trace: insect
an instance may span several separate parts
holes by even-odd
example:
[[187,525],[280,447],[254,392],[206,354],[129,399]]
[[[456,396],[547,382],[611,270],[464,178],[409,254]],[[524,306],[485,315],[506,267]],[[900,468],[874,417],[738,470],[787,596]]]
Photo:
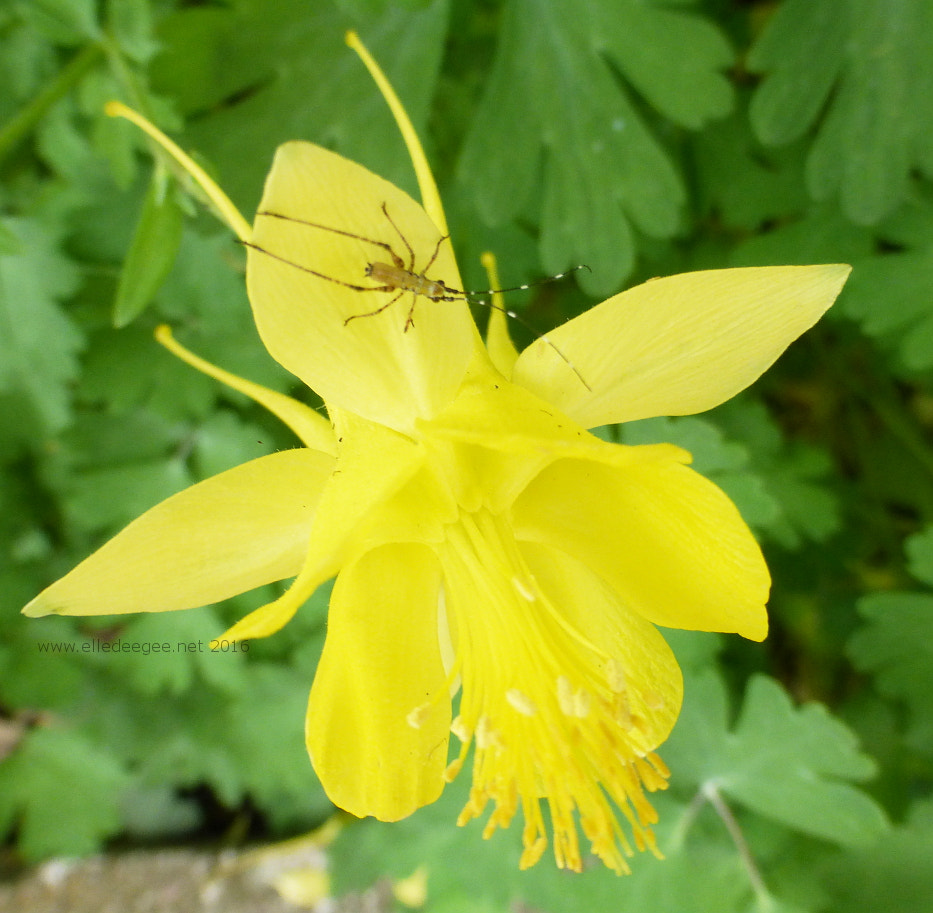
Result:
[[[442,244],[449,239],[449,235],[440,236],[427,263],[419,270],[415,266],[415,251],[389,213],[387,206],[384,202],[381,208],[384,215],[405,247],[408,257],[407,264],[389,243],[344,230],[266,210],[258,212],[258,216],[282,220],[326,231],[363,242],[384,251],[391,262],[372,261],[365,266],[365,275],[377,284],[371,285],[359,285],[317,271],[304,265],[294,262],[249,242],[244,242],[246,246],[309,274],[359,292],[397,293],[385,303],[373,310],[351,315],[344,320],[344,327],[358,319],[376,316],[387,310],[407,293],[412,293],[412,301],[407,313],[403,333],[414,327],[414,312],[420,296],[435,302],[462,300],[475,301],[502,312],[520,323],[550,346],[557,355],[567,364],[587,390],[592,390],[579,371],[546,335],[538,333],[517,313],[485,300],[481,296],[528,289],[542,282],[480,291],[465,291],[451,287],[441,280],[428,278],[426,274],[438,257]],[[589,269],[584,264],[567,271],[547,278],[541,282],[557,281],[580,269]]]

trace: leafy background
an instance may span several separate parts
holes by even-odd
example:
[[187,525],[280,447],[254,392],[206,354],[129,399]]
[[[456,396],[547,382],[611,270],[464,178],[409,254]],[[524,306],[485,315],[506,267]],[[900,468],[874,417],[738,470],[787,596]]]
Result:
[[[596,869],[574,879],[544,861],[528,873],[516,871],[518,828],[484,843],[477,827],[454,828],[463,783],[402,824],[354,824],[332,849],[338,892],[428,867],[428,910],[657,911],[912,911],[933,908],[933,159],[933,6],[926,0],[332,0],[216,0],[4,0],[0,5],[0,634],[0,825],[8,861],[93,852],[107,843],[287,835],[318,825],[331,813],[302,748],[302,714],[323,634],[327,593],[319,593],[282,633],[237,652],[207,653],[203,645],[270,592],[172,616],[24,620],[18,608],[139,512],[193,481],[293,442],[265,414],[169,357],[151,340],[154,325],[168,321],[188,346],[225,367],[286,392],[296,387],[260,347],[243,288],[243,252],[130,126],[104,117],[103,102],[120,97],[193,149],[245,213],[254,209],[276,144],[297,137],[328,145],[414,191],[403,146],[378,94],[342,35],[355,26],[390,76],[423,137],[440,182],[468,287],[485,287],[477,255],[494,249],[507,285],[588,264],[593,272],[512,299],[529,323],[544,330],[630,283],[689,269],[775,263],[850,262],[856,269],[836,307],[751,390],[708,415],[604,429],[615,440],[679,442],[738,503],[763,544],[774,573],[771,637],[762,645],[709,635],[670,635],[688,676],[684,713],[663,753],[674,777],[658,803],[665,862],[640,857],[625,880]],[[84,643],[190,643],[189,653],[81,653]]]

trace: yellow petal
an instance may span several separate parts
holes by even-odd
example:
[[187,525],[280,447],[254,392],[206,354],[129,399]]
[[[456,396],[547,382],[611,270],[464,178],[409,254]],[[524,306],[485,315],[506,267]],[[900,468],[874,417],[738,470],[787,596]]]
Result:
[[642,461],[654,453],[656,459],[689,462],[690,454],[672,445],[662,444],[637,449],[617,446],[600,440],[525,389],[499,378],[477,373],[464,385],[456,399],[435,419],[416,426],[427,443],[453,442],[458,445],[445,451],[436,446],[433,451],[436,464],[447,463],[446,476],[455,488],[458,502],[464,510],[473,511],[483,504],[496,513],[504,511],[544,466],[558,459],[574,457],[625,466],[634,460]]
[[[329,403],[401,430],[410,428],[415,418],[431,416],[454,395],[479,339],[465,300],[437,301],[410,292],[378,291],[384,284],[366,275],[373,263],[394,266],[393,251],[406,269],[460,289],[460,281],[450,244],[411,197],[357,164],[315,145],[292,141],[279,148],[265,188],[248,253],[247,284],[259,332],[270,353]],[[388,304],[397,297],[381,314],[366,316]],[[409,315],[413,323],[405,330]]]
[[[491,304],[486,335],[486,345],[493,365],[506,377],[511,377],[514,366],[519,354],[510,337],[507,321],[507,312],[501,291],[491,294]],[[501,285],[495,257],[491,252],[484,252],[481,257],[481,261],[486,271],[489,289],[500,289]]]
[[763,640],[767,633],[766,603],[771,579],[758,546],[734,505],[720,489],[697,473],[675,461],[660,461],[653,448],[649,458],[623,468],[576,460],[560,460],[543,471],[514,504],[516,536],[569,553],[602,577],[615,591],[622,603],[653,623],[674,628],[738,633],[753,640]]
[[579,632],[617,664],[614,674],[624,671],[627,710],[639,724],[629,730],[628,738],[638,752],[645,753],[658,747],[669,735],[679,714],[683,696],[683,680],[679,665],[670,647],[656,627],[629,607],[619,603],[592,570],[566,554],[538,544],[526,542],[519,546],[534,575],[538,586],[560,610],[570,628]]
[[383,426],[334,408],[332,414],[339,455],[333,471],[316,504],[315,520],[305,544],[306,556],[297,579],[279,598],[258,608],[240,620],[221,636],[220,640],[242,640],[269,636],[286,625],[319,585],[337,574],[338,570],[355,554],[389,540],[398,541],[418,520],[411,502],[399,496],[423,462],[423,451],[409,439]]
[[[425,450],[421,445],[390,429],[341,410],[333,410],[332,415],[339,443],[337,471],[319,506],[319,524],[312,533],[311,546],[323,550],[331,543],[340,564],[362,551],[390,541],[423,541],[413,530],[423,518],[433,526],[446,522],[456,507],[442,491],[429,492],[417,478],[425,463]],[[430,499],[430,506],[412,497],[405,497],[413,488],[421,498]],[[427,534],[428,541],[435,539],[437,534]]]
[[427,547],[396,544],[375,549],[340,572],[333,590],[325,645],[311,691],[306,728],[307,743],[314,767],[330,799],[339,807],[359,817],[372,815],[382,820],[397,820],[437,798],[442,790],[450,719],[450,705],[438,641],[437,616],[441,584],[439,567]]
[[322,556],[312,551],[306,550],[305,559],[298,576],[281,596],[251,612],[228,629],[216,640],[223,642],[240,641],[265,637],[275,633],[287,624],[307,600],[321,584],[332,577],[335,571],[328,560],[330,553]]
[[49,614],[96,615],[149,611],[169,611],[210,604],[261,585],[296,574],[304,561],[317,500],[333,469],[333,457],[312,450],[296,449],[261,457],[196,484],[150,509],[68,574],[38,595],[23,611],[32,617]]
[[654,416],[698,413],[724,402],[756,380],[799,335],[815,324],[836,298],[850,271],[849,265],[763,267],[704,271],[655,279],[621,293],[547,334],[550,340],[587,381],[588,391],[564,359],[543,339],[532,344],[519,357],[512,378],[588,428]]

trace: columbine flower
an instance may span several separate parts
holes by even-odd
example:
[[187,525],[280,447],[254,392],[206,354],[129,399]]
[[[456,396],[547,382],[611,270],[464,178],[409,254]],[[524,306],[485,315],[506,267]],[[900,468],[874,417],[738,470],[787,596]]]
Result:
[[[595,853],[616,871],[627,871],[631,846],[655,848],[647,793],[665,787],[668,771],[654,751],[670,732],[682,702],[681,670],[655,625],[765,637],[769,576],[757,543],[724,492],[689,468],[690,454],[672,445],[624,446],[605,443],[585,429],[655,415],[689,414],[711,408],[746,387],[833,302],[849,270],[841,265],[709,271],[658,279],[615,296],[516,355],[496,328],[494,366],[463,300],[435,301],[407,293],[376,315],[396,292],[367,292],[373,263],[392,265],[391,248],[413,271],[462,289],[436,189],[407,118],[368,55],[357,46],[384,90],[411,149],[425,207],[360,166],[317,146],[293,141],[278,150],[252,230],[213,183],[163,137],[159,141],[190,169],[248,247],[247,285],[260,335],[273,357],[324,397],[331,422],[295,401],[230,375],[186,352],[163,328],[159,339],[187,362],[255,398],[289,424],[306,446],[257,459],[193,486],[152,509],[29,604],[26,614],[96,614],[171,610],[211,603],[271,581],[296,576],[284,595],[241,620],[224,637],[253,638],[271,634],[287,622],[319,584],[335,576],[324,652],[311,690],[306,732],[313,764],[331,800],[355,815],[395,820],[434,800],[473,750],[472,788],[461,824],[493,804],[485,835],[524,812],[524,867],[537,862],[547,843],[542,803],[549,807],[557,864],[581,868],[577,821]],[[459,752],[448,760],[449,733],[459,741]],[[453,718],[451,694],[459,688],[459,713]]]

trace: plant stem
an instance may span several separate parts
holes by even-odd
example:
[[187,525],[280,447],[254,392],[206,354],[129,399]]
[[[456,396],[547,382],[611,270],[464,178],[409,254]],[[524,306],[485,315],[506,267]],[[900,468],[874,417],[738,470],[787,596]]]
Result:
[[702,789],[702,794],[713,807],[723,822],[735,845],[758,901],[759,908],[765,910],[770,909],[772,905],[769,893],[738,823],[730,808],[715,785],[707,782]]
[[0,163],[15,146],[29,135],[51,106],[68,92],[103,54],[103,50],[97,42],[87,45],[80,51],[62,68],[51,82],[9,121],[0,130]]

